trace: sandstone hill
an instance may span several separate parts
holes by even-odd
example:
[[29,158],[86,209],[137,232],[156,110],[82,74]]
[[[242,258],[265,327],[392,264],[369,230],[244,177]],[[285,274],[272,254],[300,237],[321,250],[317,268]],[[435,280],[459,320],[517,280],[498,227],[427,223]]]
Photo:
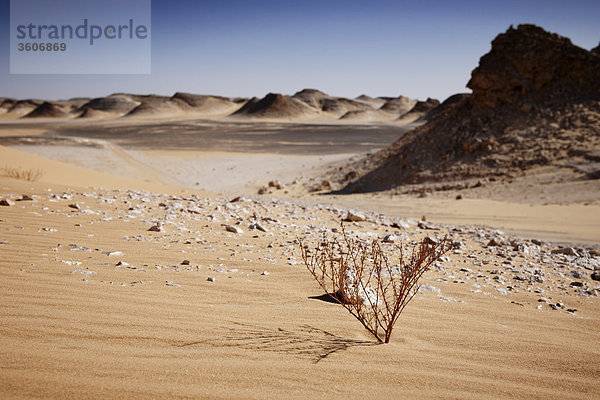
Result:
[[298,119],[312,114],[316,114],[316,110],[299,100],[290,96],[286,96],[278,93],[269,93],[263,99],[252,98],[237,111],[232,115],[239,116],[244,116],[257,118],[276,119]]
[[433,115],[433,112],[440,104],[439,100],[430,98],[425,101],[417,101],[411,109],[407,112],[400,115],[399,120],[410,122],[420,119],[427,119]]
[[69,115],[62,107],[57,104],[52,103],[45,101],[33,110],[24,116],[22,118],[63,118]]
[[11,98],[0,98],[0,114],[7,118],[22,118],[26,117],[99,119],[130,118],[217,118],[231,117],[237,120],[278,120],[290,122],[315,121],[334,121],[358,123],[365,122],[408,123],[423,117],[440,102],[429,100],[422,102],[402,96],[396,97],[371,97],[363,94],[354,99],[332,96],[315,89],[304,89],[291,96],[277,93],[270,93],[263,98],[233,98],[177,92],[172,96],[115,93],[108,96],[95,98],[77,98],[66,100],[18,100]]
[[135,99],[135,96],[124,94],[114,94],[104,97],[94,98],[75,111],[75,114],[81,118],[94,118],[104,116],[121,116],[128,113],[138,106],[141,102]]
[[0,107],[8,116],[15,117],[21,117],[31,112],[45,101],[35,99],[31,99],[19,100],[8,98],[4,98]]
[[491,51],[482,57],[467,86],[473,94],[452,96],[441,105],[427,123],[407,133],[388,148],[338,170],[333,177],[343,188],[342,192],[377,191],[430,182],[441,183],[460,180],[522,175],[535,168],[550,166],[574,171],[574,178],[588,179],[600,176],[600,54],[573,45],[569,39],[546,31],[534,25],[519,25],[516,29],[511,27],[493,40]]

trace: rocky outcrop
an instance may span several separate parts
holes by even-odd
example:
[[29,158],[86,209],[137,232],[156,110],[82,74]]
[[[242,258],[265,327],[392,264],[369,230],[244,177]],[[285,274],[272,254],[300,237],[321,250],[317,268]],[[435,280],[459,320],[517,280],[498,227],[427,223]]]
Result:
[[[600,151],[600,55],[573,45],[570,40],[532,25],[521,25],[516,29],[512,27],[493,41],[491,51],[483,56],[467,86],[473,90],[472,95],[452,96],[439,106],[426,124],[406,134],[388,148],[353,164],[336,173],[346,192],[386,190],[408,184],[452,181],[493,176],[520,175],[532,168],[546,165],[565,166],[593,161],[592,155]],[[343,182],[349,171],[360,177],[349,183]]]
[[511,28],[505,33],[498,36],[492,43],[492,50],[481,58],[479,65],[472,73],[471,79],[466,86],[473,90],[473,104],[479,111],[518,102],[524,104],[549,104],[588,98],[597,96],[600,91],[600,59],[594,53],[573,45],[570,39],[547,32],[541,28],[533,25],[520,25],[517,29]]

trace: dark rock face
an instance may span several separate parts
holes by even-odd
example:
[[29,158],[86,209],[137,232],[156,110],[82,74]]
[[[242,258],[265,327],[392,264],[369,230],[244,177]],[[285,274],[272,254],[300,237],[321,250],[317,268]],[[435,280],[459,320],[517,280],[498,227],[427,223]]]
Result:
[[491,108],[522,101],[539,102],[561,101],[565,98],[597,96],[600,89],[600,59],[591,52],[573,45],[568,38],[547,32],[541,28],[533,25],[521,25],[516,29],[512,28],[494,39],[491,51],[482,57],[479,65],[472,73],[471,79],[467,85],[473,92],[473,104],[479,108]]
[[458,95],[450,97],[438,107],[427,123],[406,134],[389,147],[340,171],[339,182],[343,182],[344,171],[360,171],[360,178],[346,185],[342,192],[353,192],[386,190],[408,184],[454,181],[475,178],[523,174],[528,169],[539,166],[564,164],[576,158],[585,162],[591,160],[588,155],[600,150],[600,56],[573,45],[570,40],[531,25],[520,25],[517,29],[511,28],[493,41],[491,51],[482,57],[468,84],[473,91],[472,95]]

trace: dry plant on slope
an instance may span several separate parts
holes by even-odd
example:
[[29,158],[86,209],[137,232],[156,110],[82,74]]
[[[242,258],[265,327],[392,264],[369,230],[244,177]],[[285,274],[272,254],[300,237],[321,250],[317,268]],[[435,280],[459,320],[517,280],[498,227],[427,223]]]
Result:
[[36,181],[44,175],[44,171],[40,169],[25,169],[7,166],[2,168],[2,173],[6,176],[17,179],[24,180],[31,182]]
[[419,290],[418,281],[421,277],[437,259],[451,248],[447,240],[435,241],[428,238],[413,246],[410,256],[406,256],[404,246],[396,246],[399,261],[393,265],[378,242],[364,243],[349,237],[342,226],[342,240],[324,238],[318,247],[312,250],[300,242],[303,260],[308,269],[326,293],[345,307],[380,343],[389,343],[393,328],[400,314]]

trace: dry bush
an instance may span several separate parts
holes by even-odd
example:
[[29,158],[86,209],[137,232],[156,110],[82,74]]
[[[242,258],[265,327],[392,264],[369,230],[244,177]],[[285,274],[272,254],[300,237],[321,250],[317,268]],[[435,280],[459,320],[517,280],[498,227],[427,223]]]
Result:
[[12,178],[34,182],[40,178],[44,175],[44,171],[40,169],[34,169],[32,168],[28,169],[24,169],[15,167],[5,166],[2,170],[4,175]]
[[418,281],[421,277],[437,259],[450,249],[450,245],[446,239],[438,241],[427,238],[413,246],[411,254],[407,256],[403,246],[395,246],[398,258],[396,264],[392,264],[379,243],[375,241],[366,243],[350,238],[342,227],[341,240],[324,238],[314,251],[300,241],[303,260],[308,269],[326,293],[346,308],[380,342],[389,343],[394,325],[405,307],[418,291]]

